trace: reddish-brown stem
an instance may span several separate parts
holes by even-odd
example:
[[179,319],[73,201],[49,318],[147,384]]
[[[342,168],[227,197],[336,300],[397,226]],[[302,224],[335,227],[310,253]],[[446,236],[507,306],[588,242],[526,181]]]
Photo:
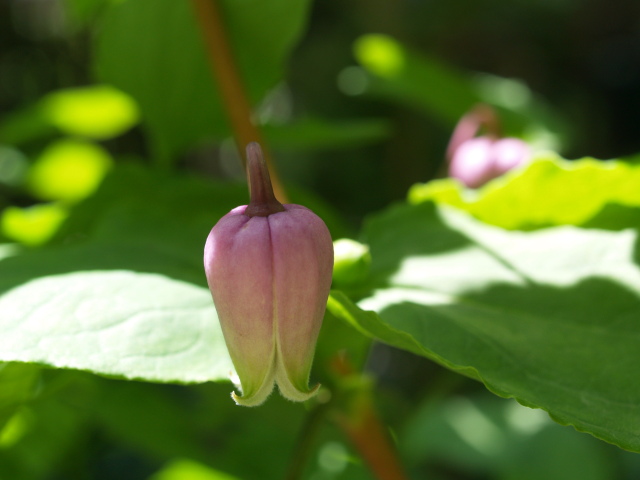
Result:
[[268,168],[265,162],[260,145],[256,142],[252,142],[247,145],[246,151],[247,163],[247,171],[250,193],[250,202],[244,213],[246,215],[250,217],[259,216],[265,217],[274,213],[285,211],[284,207],[276,198],[274,194]]
[[448,145],[446,154],[448,161],[451,161],[455,152],[461,144],[475,136],[483,126],[486,131],[487,136],[492,139],[497,139],[501,137],[501,130],[499,120],[493,108],[488,105],[482,104],[478,104],[461,118],[455,128]]
[[[333,417],[336,423],[343,431],[379,480],[404,480],[408,478],[399,460],[395,449],[375,409],[370,390],[365,390],[355,395],[345,409],[334,412]],[[335,357],[332,367],[333,371],[341,377],[347,377],[356,374],[352,367],[343,356]]]
[[[202,33],[209,61],[213,74],[217,81],[220,95],[235,137],[239,152],[243,152],[245,146],[252,142],[258,142],[265,146],[260,130],[251,122],[252,110],[230,46],[228,41],[224,24],[216,0],[191,0]],[[264,148],[264,157],[270,171],[274,190],[277,197],[284,202],[287,202],[285,193],[269,154],[268,149]]]

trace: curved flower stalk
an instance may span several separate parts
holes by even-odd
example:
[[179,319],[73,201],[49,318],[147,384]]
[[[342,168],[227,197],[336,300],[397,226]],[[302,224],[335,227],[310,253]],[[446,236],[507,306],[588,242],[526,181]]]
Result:
[[[524,141],[513,137],[500,138],[500,131],[497,117],[492,109],[485,105],[479,105],[460,120],[451,138],[447,151],[447,156],[449,163],[449,175],[459,180],[469,188],[478,188],[491,180],[527,162],[531,156],[530,148]],[[483,125],[486,129],[488,134],[478,137],[474,136]]]
[[251,142],[247,148],[247,162],[251,199],[250,204],[233,209],[213,227],[205,245],[204,258],[205,271],[227,346],[241,385],[242,395],[231,394],[238,405],[255,406],[264,402],[277,382],[281,395],[293,401],[305,401],[315,394],[319,385],[309,388],[308,383],[316,342],[324,315],[331,282],[333,263],[333,247],[330,234],[324,222],[308,208],[292,204],[282,205],[275,198],[259,145]]

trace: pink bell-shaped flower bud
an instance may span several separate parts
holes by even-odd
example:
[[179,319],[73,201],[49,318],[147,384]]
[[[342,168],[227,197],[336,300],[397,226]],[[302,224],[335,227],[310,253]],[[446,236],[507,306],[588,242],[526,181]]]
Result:
[[[491,180],[527,162],[531,156],[530,148],[525,142],[517,138],[500,138],[498,120],[492,109],[484,105],[479,105],[460,120],[451,138],[447,152],[449,160],[449,175],[459,180],[469,188],[478,188]],[[476,133],[483,125],[488,130],[488,134],[483,136],[475,137]]]
[[247,145],[247,162],[251,199],[250,204],[236,208],[220,219],[208,236],[204,252],[205,272],[228,349],[241,385],[242,395],[231,394],[238,405],[255,406],[264,402],[277,382],[281,395],[293,401],[305,401],[315,394],[319,385],[309,388],[308,383],[317,339],[323,318],[332,278],[333,248],[331,236],[324,222],[310,210],[302,206],[291,204],[282,205],[275,199],[268,171],[258,143]]

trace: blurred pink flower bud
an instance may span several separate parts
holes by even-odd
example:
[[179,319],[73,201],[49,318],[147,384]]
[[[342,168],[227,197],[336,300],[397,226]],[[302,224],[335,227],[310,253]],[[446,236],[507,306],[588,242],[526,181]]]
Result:
[[253,143],[246,148],[251,196],[250,205],[237,207],[220,219],[210,232],[205,246],[204,257],[205,272],[229,352],[241,384],[242,396],[232,393],[233,399],[240,405],[255,406],[265,402],[276,382],[283,396],[294,401],[304,401],[314,395],[319,385],[309,388],[308,383],[316,342],[324,315],[331,282],[333,263],[333,247],[330,234],[324,222],[308,208],[294,204],[282,205],[275,198],[259,144]]
[[505,137],[494,142],[492,151],[494,159],[494,169],[497,173],[497,175],[501,175],[527,162],[531,155],[530,147],[527,143],[517,138]]
[[[493,110],[483,105],[477,107],[461,119],[452,136],[447,152],[449,159],[449,175],[459,180],[469,188],[478,188],[491,180],[527,162],[531,156],[530,147],[523,141],[516,138],[499,138],[498,122]],[[489,131],[489,135],[477,137],[474,136],[483,124]]]

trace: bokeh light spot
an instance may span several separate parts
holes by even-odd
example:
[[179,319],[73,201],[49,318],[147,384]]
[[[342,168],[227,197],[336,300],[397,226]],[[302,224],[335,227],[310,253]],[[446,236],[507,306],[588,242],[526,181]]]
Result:
[[69,139],[57,141],[44,150],[29,172],[27,182],[29,188],[34,195],[45,200],[52,200],[77,201],[88,196],[97,188],[112,164],[112,159],[106,150],[90,142]]
[[3,233],[6,237],[28,246],[35,246],[43,244],[50,239],[67,216],[67,210],[63,207],[57,204],[42,204],[24,208],[12,206],[6,208],[2,213],[0,220],[0,227]]
[[390,37],[382,35],[366,35],[361,37],[356,41],[354,49],[357,60],[367,69],[373,73],[383,77],[393,77],[398,75],[404,67],[405,59],[402,49],[398,43]]
[[89,87],[63,90],[53,93],[46,97],[43,101],[44,114],[51,123],[65,133],[97,139],[106,139],[114,137],[123,133],[139,122],[138,107],[132,98],[123,92],[109,86],[93,86]]

